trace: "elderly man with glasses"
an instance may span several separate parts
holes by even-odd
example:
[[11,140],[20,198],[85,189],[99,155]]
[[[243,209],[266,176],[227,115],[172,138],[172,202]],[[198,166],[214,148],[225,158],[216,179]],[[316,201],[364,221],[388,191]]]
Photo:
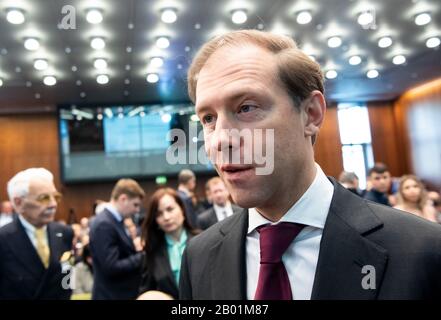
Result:
[[61,199],[61,194],[57,191],[53,181],[53,176],[48,170],[41,168],[30,168],[16,174],[7,184],[8,195],[13,206],[18,215],[13,222],[0,229],[0,300],[7,299],[69,299],[71,294],[68,263],[72,246],[73,233],[71,228],[54,222],[54,218],[58,204]]

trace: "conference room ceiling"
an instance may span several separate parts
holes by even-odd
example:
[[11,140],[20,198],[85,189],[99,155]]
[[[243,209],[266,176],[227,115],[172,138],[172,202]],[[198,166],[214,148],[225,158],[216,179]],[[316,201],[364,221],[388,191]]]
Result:
[[[188,102],[186,87],[186,71],[193,56],[202,43],[214,36],[230,30],[250,28],[272,31],[292,36],[303,50],[316,59],[330,78],[326,80],[326,95],[329,100],[348,101],[388,100],[396,98],[406,89],[441,76],[441,50],[436,38],[441,39],[441,0],[372,0],[368,1],[334,0],[256,0],[250,1],[190,0],[102,0],[0,0],[0,109],[18,105],[65,104],[124,104]],[[173,23],[164,23],[161,18],[163,9],[174,8],[178,19]],[[99,9],[103,18],[101,23],[94,24],[87,21],[86,15],[92,9]],[[232,23],[232,11],[246,9],[247,21],[241,24]],[[24,48],[24,40],[35,37],[39,43],[39,49],[32,51]],[[102,49],[93,49],[90,44],[93,37],[102,37],[106,46]],[[156,41],[159,36],[167,36],[170,44],[168,48],[157,48]],[[340,36],[341,45],[332,49],[328,44],[329,37]],[[378,47],[379,38],[389,36],[393,44],[384,48]],[[429,14],[418,18],[418,26],[414,18],[421,13]],[[154,84],[146,81],[147,75],[152,80],[160,79]],[[359,65],[351,65],[348,60],[356,54],[361,58],[352,58],[351,62]],[[98,69],[93,65],[99,57],[106,61],[97,62]],[[36,58],[45,60],[37,63],[38,71],[34,66]],[[159,59],[151,61],[153,57],[163,57],[163,65]],[[307,10],[310,15],[304,13],[298,18],[298,13]],[[99,14],[88,18],[100,20]],[[365,25],[359,24],[358,19],[365,20]],[[10,9],[19,9],[23,16],[16,12]]]

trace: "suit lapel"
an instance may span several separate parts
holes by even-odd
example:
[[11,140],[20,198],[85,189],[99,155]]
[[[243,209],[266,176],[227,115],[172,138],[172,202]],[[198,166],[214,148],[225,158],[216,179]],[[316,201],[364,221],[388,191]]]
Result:
[[[382,227],[382,223],[368,207],[362,199],[348,191],[331,179],[334,186],[334,193],[326,223],[324,229],[320,246],[320,250],[311,299],[375,299],[387,264],[387,251],[364,236]],[[375,289],[363,288],[363,279],[367,276],[373,276],[372,267],[375,271]],[[364,265],[367,269],[362,272]]]
[[174,293],[174,297],[179,295],[178,288],[173,275],[170,265],[170,261],[169,259],[166,245],[165,245],[161,247],[161,248],[158,252],[158,263],[157,265],[164,269],[163,271],[165,272],[167,276],[166,278],[170,288],[173,288]]
[[246,274],[245,253],[246,233],[248,222],[248,210],[243,210],[242,214],[234,215],[221,226],[220,231],[222,237],[221,241],[209,251],[211,264],[210,266],[212,286],[212,298],[216,300],[241,300],[246,299]]
[[210,226],[218,222],[218,220],[214,207],[213,207],[210,212],[210,216],[209,218]]
[[32,274],[38,277],[45,271],[44,266],[36,250],[30,240],[24,228],[17,217],[11,222],[15,224],[15,229],[12,233],[11,231],[10,240],[6,243],[11,247],[11,251],[27,270]]
[[117,221],[110,211],[106,210],[106,213],[108,217],[114,224],[120,237],[127,246],[133,250],[135,250],[134,247],[134,246],[131,240],[125,231],[124,223],[122,221],[121,223]]

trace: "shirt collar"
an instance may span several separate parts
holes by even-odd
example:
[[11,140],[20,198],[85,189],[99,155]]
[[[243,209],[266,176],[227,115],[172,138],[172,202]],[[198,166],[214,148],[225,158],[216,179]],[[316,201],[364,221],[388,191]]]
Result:
[[[35,234],[35,230],[38,229],[30,223],[20,214],[19,213],[18,217],[21,223],[26,231],[32,233],[30,234]],[[46,225],[42,227],[45,232],[46,229]]]
[[224,207],[222,207],[213,203],[213,207],[216,212],[229,211],[231,208],[231,203],[229,202],[228,201]]
[[185,229],[185,227],[181,233],[181,235],[179,241],[177,242],[170,236],[167,234],[165,234],[165,238],[166,240],[167,246],[173,246],[177,245],[180,246],[186,243],[188,237]]
[[122,216],[117,210],[114,206],[109,203],[110,204],[106,204],[106,209],[111,212],[111,213],[118,222],[122,222],[123,221],[123,217]]
[[328,179],[318,164],[316,164],[316,175],[311,185],[298,201],[292,206],[278,222],[274,223],[268,220],[264,217],[254,208],[249,209],[249,215],[248,234],[255,230],[258,227],[265,224],[275,224],[281,222],[286,222],[297,223],[318,228],[323,229],[326,221],[332,199],[334,188],[332,184]]

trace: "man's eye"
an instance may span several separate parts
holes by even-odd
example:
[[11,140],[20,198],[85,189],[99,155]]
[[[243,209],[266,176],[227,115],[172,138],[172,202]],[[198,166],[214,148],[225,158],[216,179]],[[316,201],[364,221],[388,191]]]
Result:
[[256,107],[252,105],[242,105],[239,110],[239,113],[246,113],[251,111],[255,109]]
[[207,115],[203,117],[203,122],[204,124],[208,124],[212,122],[214,118],[212,115]]

